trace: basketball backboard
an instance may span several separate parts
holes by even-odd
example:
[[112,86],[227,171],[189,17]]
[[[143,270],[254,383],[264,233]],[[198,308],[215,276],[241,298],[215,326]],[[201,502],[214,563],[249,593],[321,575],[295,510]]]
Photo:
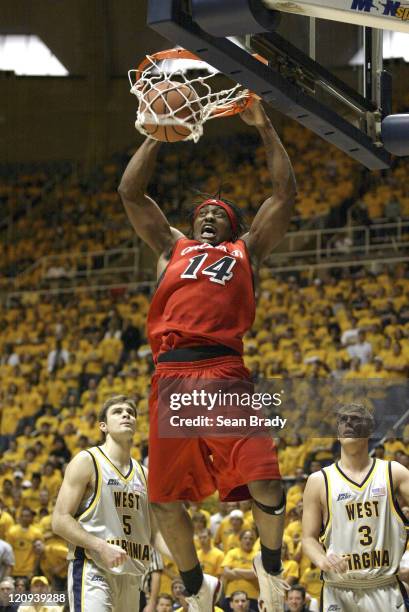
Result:
[[[389,7],[386,15],[380,15],[362,0],[362,10],[352,9],[346,0],[333,0],[324,4],[332,6],[333,12],[323,20],[314,18],[319,12],[317,0],[299,3],[284,3],[278,0],[148,0],[148,24],[172,43],[188,49],[226,76],[253,91],[276,110],[297,121],[369,168],[374,170],[390,167],[390,157],[381,134],[382,119],[391,113],[391,84],[389,75],[382,68],[382,30],[364,26],[365,18],[383,28],[389,26],[409,32],[409,22],[390,14],[393,8]],[[336,54],[343,54],[343,66],[359,51],[360,47],[364,48],[364,62],[360,72],[357,68],[344,78],[335,75],[334,66],[338,64]],[[347,13],[346,24],[332,20],[341,17],[343,9]],[[297,15],[270,10],[276,5],[281,10],[302,13]],[[255,54],[266,59],[267,63],[259,61]],[[354,23],[351,13],[358,15]],[[395,14],[399,3],[394,3]]]

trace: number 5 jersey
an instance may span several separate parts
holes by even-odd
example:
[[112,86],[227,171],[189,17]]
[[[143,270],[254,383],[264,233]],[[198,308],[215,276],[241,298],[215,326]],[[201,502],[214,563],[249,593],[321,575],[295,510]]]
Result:
[[215,246],[182,237],[177,241],[167,267],[159,282],[158,287],[152,301],[148,317],[148,335],[155,362],[159,354],[178,348],[204,345],[224,345],[242,355],[242,337],[254,322],[255,310],[255,302],[252,269],[247,249],[242,239],[233,243],[225,242]]
[[150,543],[151,529],[148,504],[146,479],[142,468],[134,459],[130,460],[128,474],[122,474],[105,454],[100,447],[93,447],[86,450],[92,457],[95,470],[95,484],[94,491],[82,501],[76,518],[81,526],[88,532],[124,549],[128,556],[122,566],[107,569],[97,553],[84,550],[69,543],[68,559],[73,560],[84,555],[92,559],[97,566],[112,574],[129,574],[140,576],[144,574],[150,562]]

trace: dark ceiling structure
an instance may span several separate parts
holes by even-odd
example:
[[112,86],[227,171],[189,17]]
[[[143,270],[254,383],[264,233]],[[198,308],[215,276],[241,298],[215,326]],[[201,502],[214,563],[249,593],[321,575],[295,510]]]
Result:
[[[70,76],[62,78],[30,77],[18,77],[0,72],[0,162],[8,161],[62,158],[78,159],[91,164],[102,160],[113,152],[139,140],[132,127],[135,110],[135,98],[129,94],[127,71],[136,66],[147,53],[175,46],[146,25],[147,11],[147,0],[15,0],[1,4],[0,34],[37,34],[70,72]],[[317,60],[331,68],[338,67],[355,87],[358,73],[344,68],[360,46],[357,26],[317,20]],[[308,18],[292,15],[284,15],[278,32],[303,51],[308,51]],[[223,129],[230,130],[234,120],[229,124],[223,121]],[[212,127],[210,121],[208,133],[212,133]]]

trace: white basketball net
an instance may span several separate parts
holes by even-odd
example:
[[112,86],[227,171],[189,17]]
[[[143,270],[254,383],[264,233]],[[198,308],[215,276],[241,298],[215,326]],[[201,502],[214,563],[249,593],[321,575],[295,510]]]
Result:
[[[131,93],[138,98],[138,105],[135,126],[138,131],[147,136],[152,135],[144,129],[144,125],[181,126],[189,131],[184,140],[192,140],[197,143],[203,133],[203,124],[210,119],[230,115],[233,108],[238,103],[244,103],[250,96],[249,92],[238,83],[228,89],[214,90],[217,77],[214,73],[197,76],[198,71],[203,72],[203,67],[207,66],[204,62],[195,61],[196,66],[195,75],[187,72],[185,59],[164,59],[158,60],[153,56],[147,55],[149,63],[143,71],[131,70],[127,74],[131,85]],[[176,109],[172,109],[167,101],[167,95],[172,89],[178,92],[185,102]],[[166,113],[157,114],[151,106],[162,99]],[[158,89],[158,84],[164,81],[173,81],[176,87],[164,90]],[[189,89],[177,89],[177,85],[186,85],[194,90],[197,95],[192,95]],[[188,66],[192,69],[192,60]],[[152,88],[155,92],[152,96]]]

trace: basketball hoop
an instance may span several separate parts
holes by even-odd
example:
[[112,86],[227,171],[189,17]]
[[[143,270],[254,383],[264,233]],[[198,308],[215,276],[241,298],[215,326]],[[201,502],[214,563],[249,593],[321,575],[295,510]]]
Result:
[[[191,52],[181,48],[173,48],[146,56],[136,69],[129,70],[128,75],[131,87],[131,93],[138,98],[138,106],[135,124],[136,129],[143,134],[148,136],[152,133],[146,130],[143,125],[180,126],[186,130],[186,137],[182,139],[197,142],[203,134],[203,124],[210,119],[232,116],[241,112],[251,105],[257,96],[237,83],[229,89],[216,90],[217,72]],[[148,92],[154,89],[161,95],[158,83],[169,82],[188,86],[197,94],[193,97],[184,96],[184,103],[175,110],[170,107],[165,98],[166,112],[158,114],[153,108],[152,100],[156,100],[157,96],[147,96]]]

